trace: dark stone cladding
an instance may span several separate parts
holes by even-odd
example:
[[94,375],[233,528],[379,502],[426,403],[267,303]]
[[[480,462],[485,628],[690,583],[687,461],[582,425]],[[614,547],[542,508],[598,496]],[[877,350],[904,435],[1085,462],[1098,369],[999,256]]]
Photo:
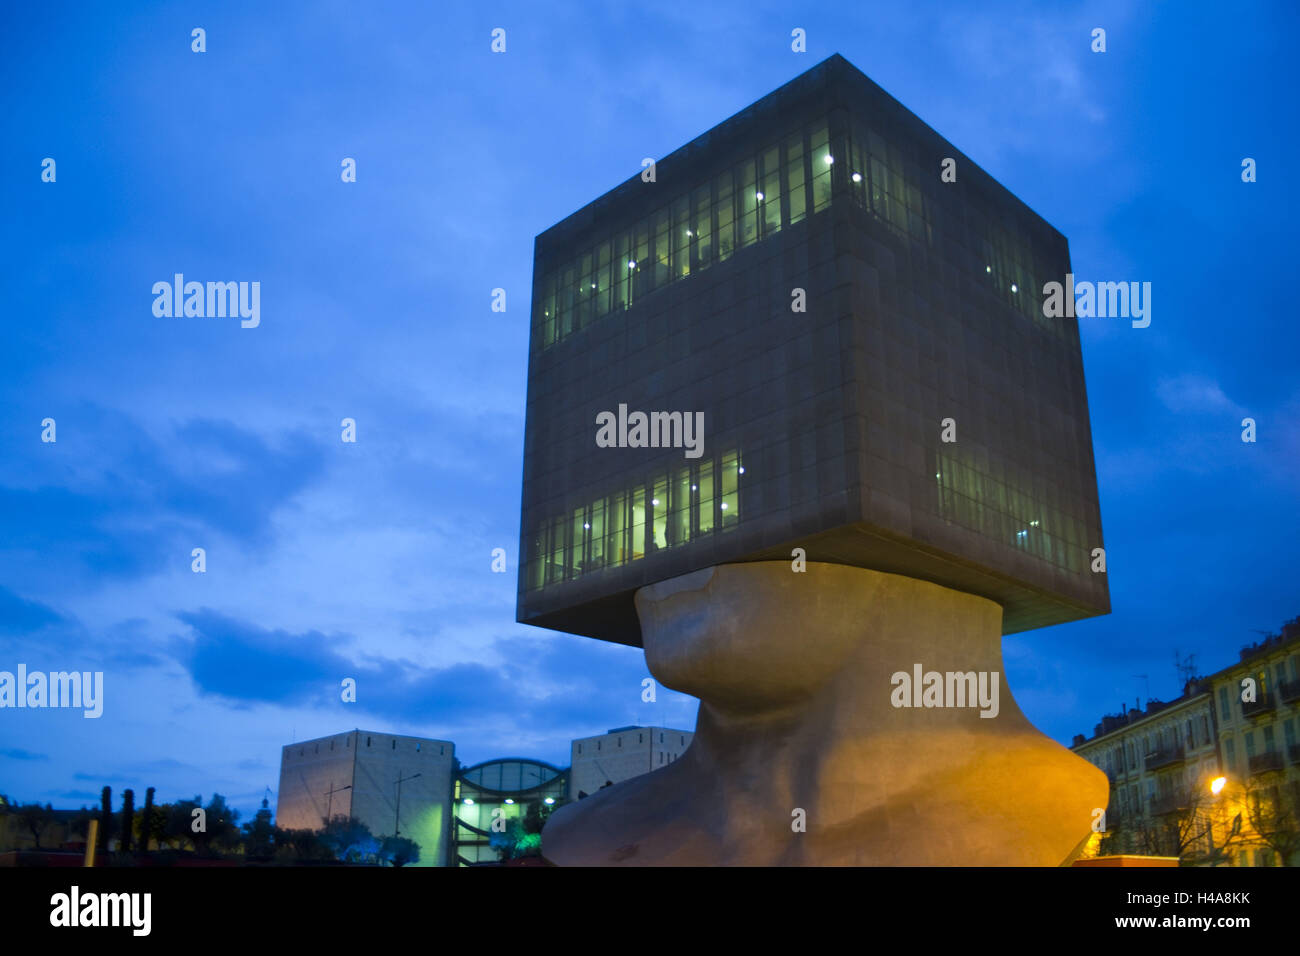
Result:
[[[838,170],[832,204],[694,275],[660,288],[623,311],[612,311],[545,350],[536,320],[530,342],[517,617],[523,623],[639,646],[642,638],[632,596],[639,587],[716,564],[791,558],[792,547],[805,547],[808,560],[848,564],[916,577],[989,598],[1002,605],[1004,634],[1110,612],[1106,575],[1090,572],[1091,549],[1103,546],[1082,359],[1076,320],[1059,318],[1051,330],[1001,300],[979,282],[970,237],[994,226],[1027,245],[1040,273],[1028,292],[1041,302],[1041,283],[1071,270],[1065,237],[837,54],[658,162],[655,185],[633,178],[536,237],[533,303],[549,265],[658,208],[680,188],[690,189],[818,116],[830,117],[832,144],[855,118],[898,146],[909,178],[922,190],[935,227],[931,243],[901,235],[846,195],[845,169]],[[684,464],[681,449],[600,449],[595,446],[595,415],[622,403],[631,409],[705,411],[705,451],[737,448],[745,466],[737,525],[626,563],[532,590],[526,588],[531,536],[539,523],[612,488]],[[1081,529],[1065,564],[1016,547],[1015,539],[958,523],[942,504],[935,477],[952,457],[1039,502],[1049,531],[1072,522]],[[939,182],[942,158],[957,159],[958,183]],[[957,420],[958,443],[940,443],[940,420]],[[790,312],[793,287],[807,289],[807,313]]]

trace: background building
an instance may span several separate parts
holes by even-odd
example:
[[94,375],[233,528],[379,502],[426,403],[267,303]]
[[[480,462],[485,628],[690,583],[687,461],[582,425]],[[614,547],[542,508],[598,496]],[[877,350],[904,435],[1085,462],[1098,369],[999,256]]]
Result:
[[540,834],[545,815],[553,807],[565,799],[567,787],[567,771],[541,761],[518,757],[508,757],[488,761],[469,767],[456,776],[453,798],[455,824],[453,834],[452,859],[457,866],[499,862],[504,851],[507,856],[521,855],[540,846]]
[[609,783],[618,783],[665,766],[681,756],[693,740],[693,732],[663,727],[628,726],[612,729],[607,734],[573,740],[571,747],[571,768],[569,774],[568,798],[572,801],[595,792]]
[[[1144,711],[1132,707],[1125,713],[1103,717],[1090,740],[1076,735],[1073,750],[1106,772],[1112,789],[1106,815],[1106,839],[1098,848],[1113,853],[1123,852],[1181,856],[1185,861],[1219,865],[1300,865],[1300,620],[1286,624],[1280,634],[1242,649],[1239,663],[1188,682],[1181,697],[1170,703],[1151,700]],[[1254,680],[1254,701],[1243,701],[1246,678]],[[1219,776],[1225,780],[1218,790],[1211,786]]]
[[[452,779],[455,762],[453,742],[356,730],[346,733],[283,746],[275,823],[283,829],[322,829],[328,817],[343,817],[364,823],[377,838],[398,833],[420,844],[420,859],[417,865],[430,866],[446,865],[450,836]],[[399,804],[397,780],[402,779]]]
[[[1006,633],[1110,611],[1106,575],[1090,571],[1091,551],[1103,544],[1077,320],[1044,316],[1043,285],[1072,271],[1066,238],[839,55],[832,57],[658,162],[653,183],[634,177],[540,235],[536,240],[523,479],[518,620],[638,646],[641,632],[631,596],[643,585],[724,562],[789,559],[793,546],[806,548],[808,560],[850,564],[929,580],[1002,603]],[[677,447],[596,447],[597,415],[633,411],[705,415],[698,458]],[[939,179],[943,160],[955,160],[956,182]],[[953,419],[956,441],[942,441],[943,420]]]

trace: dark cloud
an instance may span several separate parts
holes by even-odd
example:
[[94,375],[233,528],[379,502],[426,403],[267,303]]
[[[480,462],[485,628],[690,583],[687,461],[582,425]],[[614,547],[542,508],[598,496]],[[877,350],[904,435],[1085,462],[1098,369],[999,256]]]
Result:
[[[342,708],[395,721],[462,724],[492,719],[501,714],[515,715],[522,725],[579,723],[602,727],[610,713],[626,713],[629,701],[638,701],[645,670],[639,652],[570,636],[499,639],[492,648],[507,659],[501,666],[462,662],[441,668],[424,667],[408,661],[363,654],[354,658],[345,650],[353,643],[347,635],[329,635],[313,630],[296,633],[265,629],[208,609],[177,614],[193,631],[193,641],[176,640],[172,650],[200,691],[238,705],[262,704]],[[341,703],[341,681],[350,677],[357,681],[356,705]]]
[[58,442],[77,463],[75,474],[59,470],[37,457],[42,445],[18,445],[11,450],[19,459],[40,480],[36,487],[0,485],[0,539],[6,559],[27,561],[38,555],[42,562],[94,579],[137,576],[157,571],[171,561],[186,560],[196,535],[219,534],[249,546],[262,547],[270,542],[272,512],[321,476],[325,461],[322,445],[304,433],[285,434],[274,444],[233,423],[212,419],[189,420],[155,440],[129,415],[84,403],[60,417]]
[[[14,635],[30,633],[51,624],[61,623],[64,619],[49,607],[38,602],[25,600],[7,588],[0,586],[0,634]],[[4,504],[0,501],[0,513],[4,508]]]
[[8,748],[6,749],[0,749],[0,757],[21,761],[45,761],[50,758],[47,754],[31,752],[20,748]]

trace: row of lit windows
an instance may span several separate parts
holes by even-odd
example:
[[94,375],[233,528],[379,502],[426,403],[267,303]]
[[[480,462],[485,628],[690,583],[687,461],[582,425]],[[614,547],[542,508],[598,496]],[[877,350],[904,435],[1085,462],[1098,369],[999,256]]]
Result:
[[648,553],[680,546],[714,532],[730,530],[741,521],[739,486],[744,470],[738,451],[729,451],[719,457],[681,465],[651,478],[642,485],[605,496],[572,509],[569,513],[544,520],[532,539],[526,576],[528,590],[534,590],[607,567],[616,567],[640,559]]
[[937,456],[938,469],[935,475],[940,515],[984,535],[1033,554],[1073,573],[1081,573],[1090,552],[1084,540],[1082,522],[1065,516],[1051,514],[1045,505],[1010,485],[982,473],[950,456],[941,454]]
[[[902,155],[879,134],[854,121],[848,136],[831,141],[826,119],[820,119],[678,197],[629,228],[593,246],[543,275],[538,306],[543,348],[551,346],[611,311],[627,309],[650,292],[728,259],[735,252],[829,206],[834,190],[848,188],[848,196],[902,235],[925,245],[933,245],[933,228],[922,189],[904,176]],[[998,297],[1034,321],[1063,335],[1063,326],[1044,316],[1028,248],[986,217],[981,217],[979,249],[972,253]],[[848,167],[837,180],[835,157],[839,156]]]
[[709,181],[681,194],[629,228],[583,251],[579,256],[546,273],[541,282],[540,317],[543,347],[549,347],[611,311],[629,309],[636,301],[667,284],[727,260],[735,252],[804,219],[810,209],[818,212],[830,203],[833,157],[829,149],[827,125],[823,119],[746,159]]

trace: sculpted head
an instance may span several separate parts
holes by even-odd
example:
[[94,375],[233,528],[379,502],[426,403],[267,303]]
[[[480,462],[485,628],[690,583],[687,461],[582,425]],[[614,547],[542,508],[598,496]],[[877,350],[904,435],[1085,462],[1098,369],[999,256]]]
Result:
[[[837,565],[809,563],[807,572],[794,572],[789,561],[720,565],[640,588],[635,597],[649,671],[665,686],[696,697],[726,711],[751,712],[777,708],[811,697],[839,670],[858,645],[872,632],[875,613],[874,582],[864,582],[854,569]],[[847,587],[828,587],[838,575],[844,577]]]

